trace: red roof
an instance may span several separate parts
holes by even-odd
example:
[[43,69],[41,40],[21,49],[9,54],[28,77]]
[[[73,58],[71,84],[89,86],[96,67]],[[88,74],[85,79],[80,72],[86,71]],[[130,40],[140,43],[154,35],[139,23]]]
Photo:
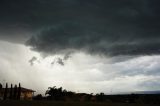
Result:
[[21,91],[24,92],[29,92],[27,91],[32,92],[37,92],[35,91],[34,90],[21,87]]

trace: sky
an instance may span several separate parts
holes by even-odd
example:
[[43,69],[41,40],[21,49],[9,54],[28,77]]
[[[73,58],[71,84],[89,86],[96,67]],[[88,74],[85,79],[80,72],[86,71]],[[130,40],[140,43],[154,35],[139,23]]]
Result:
[[23,87],[31,88],[39,93],[44,94],[47,89],[54,86],[60,87],[77,92],[96,93],[103,92],[107,94],[122,92],[144,91],[149,90],[149,91],[160,90],[160,45],[160,13],[159,0],[1,0],[0,4],[0,82],[4,85],[6,82],[16,84],[20,82]]

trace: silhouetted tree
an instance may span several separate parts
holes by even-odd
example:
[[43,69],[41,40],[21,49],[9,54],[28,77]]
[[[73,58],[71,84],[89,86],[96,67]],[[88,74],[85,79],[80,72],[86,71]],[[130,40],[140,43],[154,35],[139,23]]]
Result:
[[101,94],[96,94],[96,98],[97,100],[102,102],[103,101],[105,100],[105,96],[104,93],[99,93]]
[[[1,95],[2,86],[1,82],[0,85],[0,93]],[[0,100],[2,99],[1,97]]]
[[2,84],[0,82],[0,91],[2,88]]
[[17,85],[15,85],[14,88],[13,98],[16,99],[17,95]]
[[6,87],[5,88],[3,100],[6,100],[7,99],[8,87],[8,83],[6,83]]
[[21,92],[21,86],[19,82],[18,92],[17,99],[20,100]]
[[10,93],[10,97],[8,98],[12,99],[13,97],[12,98],[13,94],[13,88],[11,83]]
[[48,99],[52,99],[53,100],[56,93],[56,86],[52,87],[49,87],[45,94],[45,95],[49,95],[48,98]]
[[44,97],[40,94],[39,94],[34,97],[32,98],[35,100],[42,100],[43,98]]
[[69,93],[67,93],[67,91],[62,89],[62,87],[58,88],[57,89],[55,85],[54,87],[49,87],[47,91],[46,90],[46,95],[50,95],[48,97],[48,99],[55,100],[64,100],[65,96],[71,94],[71,92]]
[[92,96],[93,98],[93,93],[89,94],[88,93],[87,100],[87,101],[91,101]]
[[75,93],[71,91],[63,90],[63,92],[64,96],[68,97],[72,97]]

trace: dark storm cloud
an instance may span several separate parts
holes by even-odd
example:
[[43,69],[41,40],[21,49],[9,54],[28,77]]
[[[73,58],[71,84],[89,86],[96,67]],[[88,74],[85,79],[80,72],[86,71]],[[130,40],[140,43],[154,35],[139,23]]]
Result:
[[160,26],[160,6],[159,8],[160,0],[96,0],[34,0],[30,1],[22,0],[0,0],[0,13],[2,16],[0,19],[1,27],[6,26],[16,25],[28,30],[32,31],[36,31],[40,32],[34,35],[27,41],[27,45],[31,46],[33,50],[45,53],[54,53],[78,51],[84,51],[93,54],[118,55],[141,55],[160,54],[160,47],[158,46],[160,43],[160,30],[159,32]]

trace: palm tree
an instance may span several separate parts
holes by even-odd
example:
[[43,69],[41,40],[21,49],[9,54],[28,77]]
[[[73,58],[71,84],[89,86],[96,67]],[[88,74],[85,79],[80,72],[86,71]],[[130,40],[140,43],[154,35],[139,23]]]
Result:
[[48,89],[45,94],[46,95],[50,95],[48,96],[50,100],[51,98],[53,100],[56,93],[57,88],[56,87],[56,86],[52,87],[48,87]]
[[49,87],[45,94],[50,96],[48,96],[48,99],[55,100],[62,100],[64,96],[64,94],[62,90],[62,87],[58,88],[57,89],[55,85],[54,87]]

